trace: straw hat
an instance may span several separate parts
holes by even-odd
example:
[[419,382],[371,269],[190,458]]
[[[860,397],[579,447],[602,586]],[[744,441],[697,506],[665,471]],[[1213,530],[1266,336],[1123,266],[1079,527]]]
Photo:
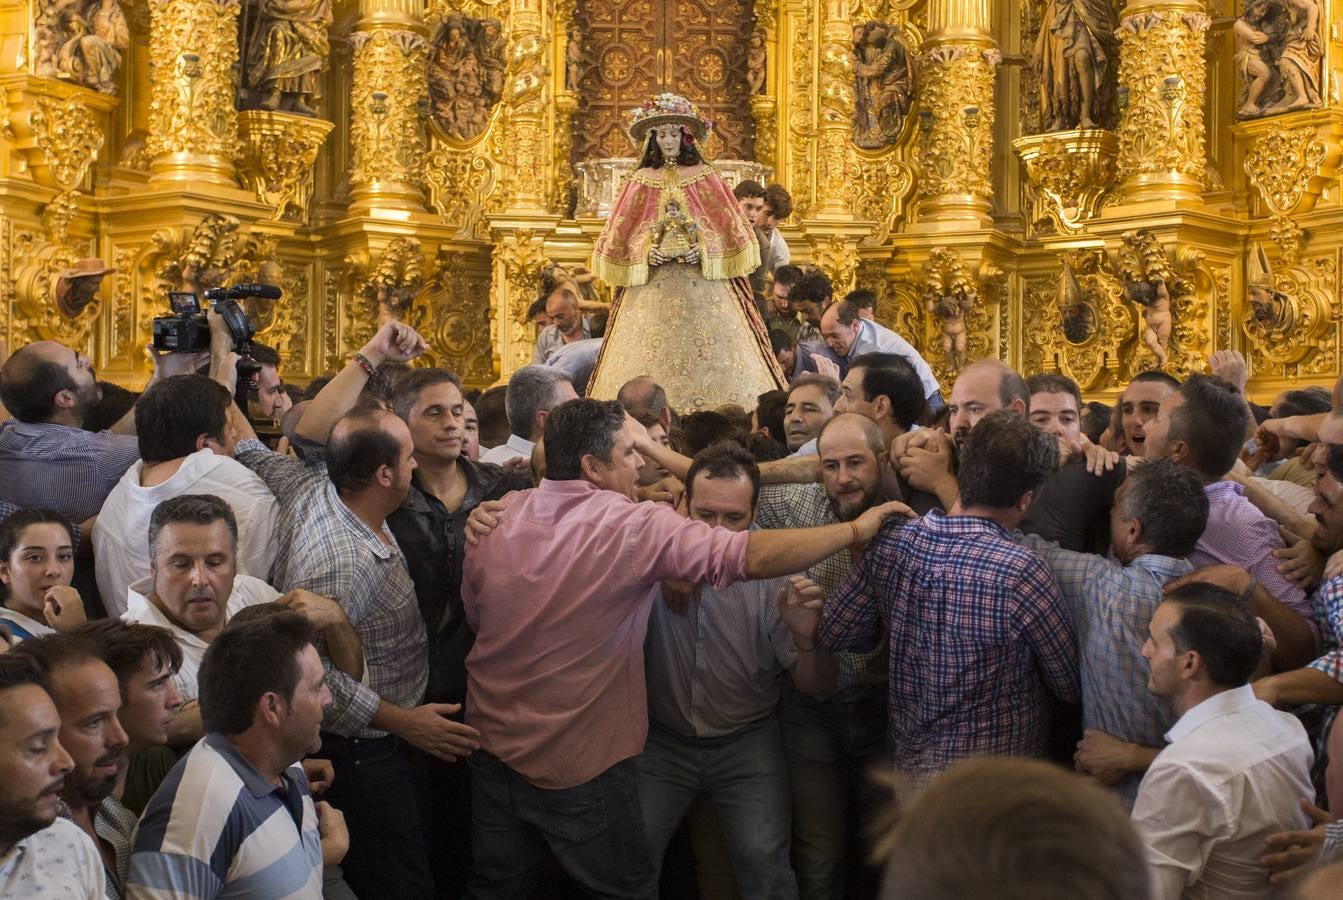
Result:
[[636,146],[643,147],[650,130],[661,125],[678,124],[684,127],[701,143],[707,140],[712,125],[703,118],[696,107],[684,97],[669,93],[663,93],[650,99],[630,113],[629,133]]

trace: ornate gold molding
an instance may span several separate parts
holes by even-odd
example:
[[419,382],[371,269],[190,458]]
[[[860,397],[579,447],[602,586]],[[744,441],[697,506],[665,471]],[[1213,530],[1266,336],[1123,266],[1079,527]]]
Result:
[[852,36],[846,3],[835,0],[823,0],[824,15],[819,50],[819,111],[815,202],[808,216],[819,219],[852,219],[853,183],[854,166],[852,161],[851,132],[855,102],[853,84]]
[[234,70],[238,61],[238,30],[239,0],[149,0],[152,96],[147,151],[151,157],[152,180],[159,182],[203,182],[225,185],[234,185],[233,162],[240,152],[235,105]]
[[913,159],[919,174],[917,184],[919,217],[929,221],[966,220],[984,223],[991,221],[992,203],[991,165],[993,153],[994,83],[1001,54],[995,49],[987,49],[981,44],[965,45],[941,43],[924,52],[919,68],[921,84],[920,107]]
[[1098,215],[1102,202],[1114,184],[1118,140],[1111,132],[1095,129],[1019,137],[1012,144],[1026,165],[1028,220],[1036,232],[1074,234],[1083,230],[1085,223]]
[[258,200],[275,208],[273,219],[289,218],[305,222],[313,188],[313,167],[319,150],[334,126],[331,122],[295,114],[257,110],[239,112],[239,130],[243,151],[237,168],[243,185],[254,192]]
[[536,295],[536,277],[545,258],[544,241],[528,228],[498,234],[494,246],[494,258],[500,275],[495,282],[499,288],[496,298],[494,325],[498,329],[493,342],[499,347],[505,375],[532,362],[535,332],[527,316],[527,310]]
[[439,248],[427,289],[421,296],[419,322],[430,345],[429,364],[450,367],[468,385],[487,387],[498,377],[490,334],[490,309],[479,300],[489,293],[489,270],[481,270],[475,255]]
[[1200,199],[1206,168],[1204,112],[1206,85],[1205,36],[1211,21],[1200,3],[1154,1],[1123,17],[1116,33],[1121,42],[1118,97],[1121,114],[1119,133],[1119,176],[1122,182],[1114,198],[1115,202],[1140,202],[1148,200]]
[[846,292],[854,287],[855,277],[859,267],[859,258],[854,242],[841,235],[836,234],[824,239],[814,237],[810,242],[812,247],[814,263],[830,278],[836,297],[840,297]]
[[356,31],[350,39],[355,51],[351,109],[350,139],[352,150],[350,174],[352,208],[422,203],[426,150],[426,137],[422,111],[427,89],[424,73],[429,45],[422,34],[412,29],[376,27],[370,31]]
[[1023,372],[1059,372],[1073,378],[1084,391],[1125,386],[1137,372],[1137,355],[1133,350],[1138,320],[1133,308],[1124,300],[1124,290],[1103,248],[1072,250],[1063,254],[1058,277],[1028,279],[1023,294]]

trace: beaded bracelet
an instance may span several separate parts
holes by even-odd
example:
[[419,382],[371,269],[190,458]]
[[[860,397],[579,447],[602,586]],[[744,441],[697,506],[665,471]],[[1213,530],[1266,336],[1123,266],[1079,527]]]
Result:
[[378,369],[372,365],[371,361],[361,353],[357,352],[350,359],[361,367],[370,379],[375,379],[379,377]]

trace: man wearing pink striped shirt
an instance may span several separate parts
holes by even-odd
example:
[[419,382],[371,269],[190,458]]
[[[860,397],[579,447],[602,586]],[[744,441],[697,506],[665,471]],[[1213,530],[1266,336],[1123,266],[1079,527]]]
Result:
[[529,896],[549,850],[584,891],[599,896],[656,898],[656,874],[645,844],[633,758],[643,750],[648,725],[643,648],[650,610],[662,580],[706,582],[720,588],[740,580],[793,574],[850,545],[867,543],[888,515],[908,512],[900,503],[875,507],[855,521],[808,529],[735,532],[683,518],[664,505],[634,501],[642,440],[618,403],[581,399],[556,407],[545,424],[546,477],[537,489],[512,495],[495,526],[467,553],[461,591],[468,621],[478,635],[468,658],[467,721],[480,731],[481,750],[472,755],[474,869],[468,896],[482,898]]

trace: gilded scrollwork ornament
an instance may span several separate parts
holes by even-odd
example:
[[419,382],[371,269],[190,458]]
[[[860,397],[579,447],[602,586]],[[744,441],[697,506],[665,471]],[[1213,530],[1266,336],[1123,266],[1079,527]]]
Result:
[[1330,156],[1330,148],[1316,127],[1304,126],[1296,128],[1270,130],[1259,136],[1245,156],[1244,170],[1266,205],[1275,216],[1287,216],[1310,209],[1328,180],[1322,168]]
[[490,334],[490,308],[479,300],[489,292],[489,272],[479,269],[478,257],[441,247],[435,258],[432,274],[419,304],[424,310],[418,318],[430,345],[429,364],[451,368],[469,385],[489,385],[497,378]]
[[1276,271],[1263,247],[1256,244],[1249,258],[1247,277],[1247,304],[1242,326],[1250,342],[1252,355],[1265,363],[1275,366],[1294,366],[1307,361],[1320,348],[1329,343],[1327,334],[1339,317],[1339,305],[1332,297],[1332,269],[1322,272],[1317,260],[1304,263],[1284,259]]
[[1137,321],[1133,307],[1124,300],[1124,288],[1103,249],[1079,249],[1063,253],[1058,278],[1028,279],[1023,296],[1023,370],[1035,372],[1059,372],[1073,378],[1085,391],[1125,385],[1137,372],[1137,354],[1132,351]]
[[239,114],[239,128],[243,152],[238,164],[239,177],[244,185],[255,193],[258,200],[274,207],[274,219],[288,218],[305,222],[313,187],[313,167],[319,150],[334,126],[331,122],[299,115],[261,110],[247,110]]
[[1088,130],[1021,137],[1014,140],[1013,145],[1025,164],[1027,179],[1027,201],[1029,221],[1038,233],[1076,234],[1083,230],[1086,223],[1098,215],[1103,201],[1114,185],[1118,141],[1110,131]]
[[914,147],[914,161],[919,173],[917,184],[921,214],[926,218],[985,218],[991,209],[992,186],[991,177],[994,113],[993,93],[997,67],[1002,60],[999,51],[975,45],[940,44],[925,53],[919,64],[921,91],[917,138]]
[[840,235],[831,235],[825,240],[812,240],[813,256],[817,266],[829,277],[836,295],[841,295],[853,287],[859,264],[859,257],[853,242]]
[[968,361],[969,343],[968,331],[977,313],[983,312],[978,282],[957,252],[944,246],[933,249],[924,267],[923,298],[926,310],[938,326],[943,365],[948,374],[957,374]]
[[428,46],[424,36],[412,30],[379,28],[371,31],[356,31],[350,39],[355,51],[351,109],[350,137],[352,148],[350,179],[353,193],[357,196],[361,188],[367,191],[386,185],[398,186],[400,193],[417,190],[423,179],[426,143],[422,106],[427,90],[424,75]]
[[498,331],[493,337],[510,372],[531,362],[535,335],[526,312],[535,298],[535,277],[545,260],[544,243],[540,236],[526,228],[508,233],[500,233],[494,245],[494,256],[502,276],[497,282],[500,292],[496,299],[496,315],[492,320]]
[[79,96],[64,98],[41,96],[36,98],[28,114],[26,123],[41,159],[33,159],[36,175],[52,186],[71,191],[80,186],[105,142],[105,135],[96,112],[88,107]]

